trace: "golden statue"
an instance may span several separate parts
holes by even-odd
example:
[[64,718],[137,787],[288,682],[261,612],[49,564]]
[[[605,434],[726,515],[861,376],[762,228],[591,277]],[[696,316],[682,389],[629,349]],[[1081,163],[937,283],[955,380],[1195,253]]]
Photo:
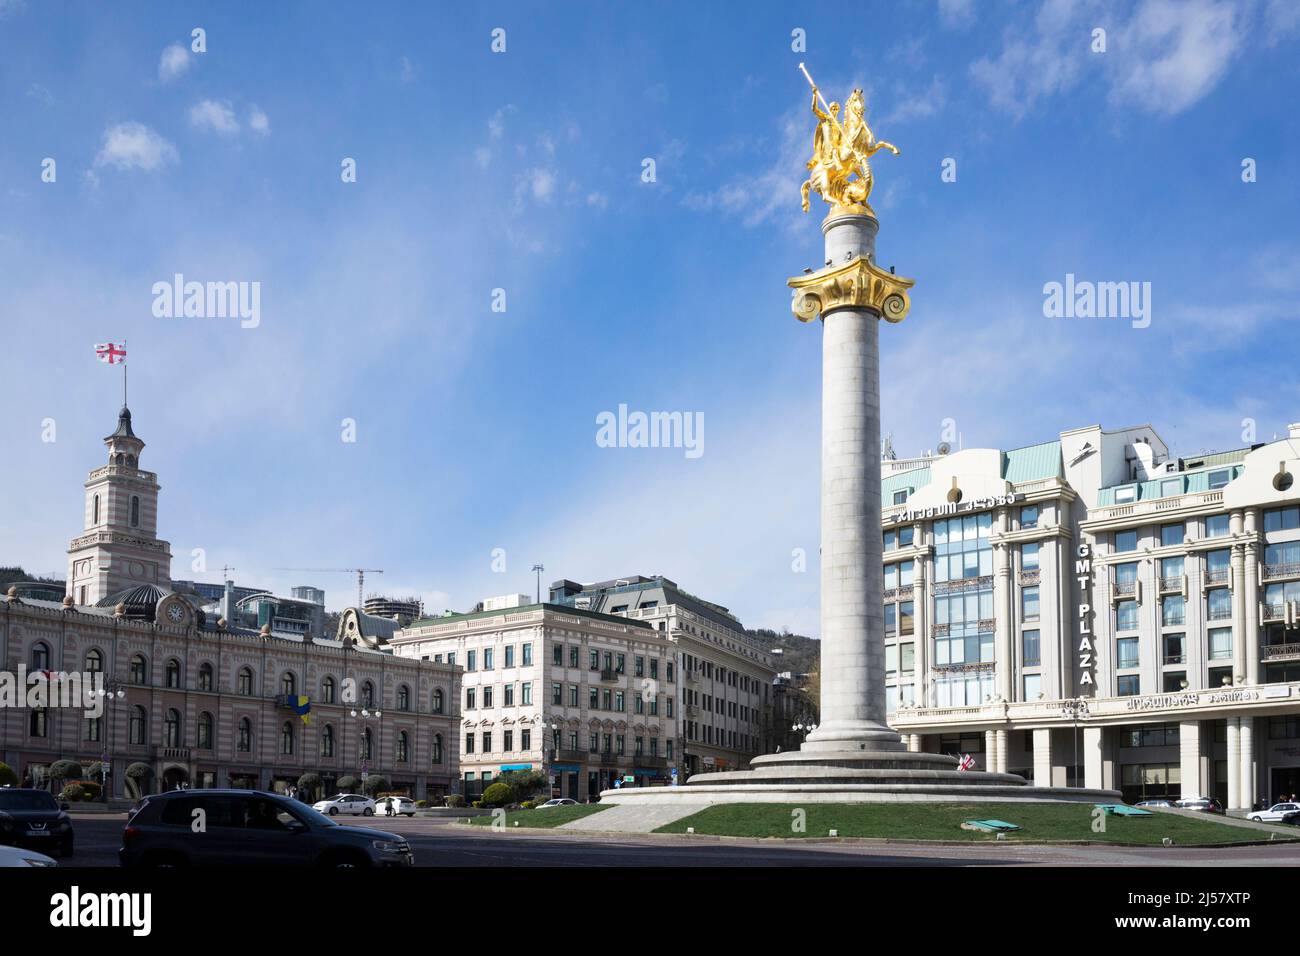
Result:
[[872,190],[873,178],[868,159],[881,149],[888,149],[898,156],[899,150],[892,143],[876,140],[865,118],[866,107],[862,89],[853,90],[845,105],[843,124],[839,118],[840,105],[836,102],[826,103],[802,62],[799,66],[813,90],[812,109],[819,122],[814,138],[813,156],[805,165],[811,174],[801,187],[802,209],[808,213],[810,190],[815,190],[826,201],[833,204],[832,215],[859,214],[875,215],[867,200]]

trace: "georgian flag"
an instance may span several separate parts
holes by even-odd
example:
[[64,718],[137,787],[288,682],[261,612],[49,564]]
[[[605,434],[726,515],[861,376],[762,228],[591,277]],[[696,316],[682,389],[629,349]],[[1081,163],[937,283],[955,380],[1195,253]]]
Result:
[[125,364],[127,355],[125,341],[119,345],[110,342],[95,345],[96,354],[100,362],[112,365],[117,364]]
[[959,771],[969,771],[974,769],[976,765],[974,759],[968,754],[963,754],[960,760],[958,768]]

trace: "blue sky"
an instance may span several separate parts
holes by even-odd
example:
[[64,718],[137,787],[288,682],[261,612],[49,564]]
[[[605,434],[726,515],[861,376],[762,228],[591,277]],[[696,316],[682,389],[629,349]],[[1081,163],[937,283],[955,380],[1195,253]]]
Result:
[[[820,329],[794,321],[784,280],[820,260],[819,210],[802,215],[797,194],[813,129],[801,59],[834,100],[863,85],[874,130],[903,151],[875,162],[880,261],[917,280],[909,319],[882,330],[884,427],[903,456],[936,446],[944,418],[955,418],[965,446],[1018,447],[1081,425],[1153,423],[1179,453],[1241,446],[1242,418],[1255,419],[1262,441],[1300,415],[1292,355],[1297,342],[1297,83],[1300,6],[1262,0],[868,3],[846,24],[842,4],[643,4],[342,5],[59,5],[0,0],[0,392],[9,425],[0,482],[0,561],[64,573],[67,541],[79,531],[81,483],[115,422],[121,379],[93,357],[94,342],[128,340],[134,422],[162,486],[160,532],[174,547],[173,577],[217,581],[224,563],[242,584],[324,586],[335,608],[356,592],[347,575],[282,574],[280,566],[384,568],[375,587],[462,610],[486,595],[533,590],[532,564],[545,563],[544,581],[658,573],[735,610],[746,624],[816,632]],[[1042,286],[1065,278],[1152,283],[1152,323],[1044,318]],[[152,286],[178,272],[190,279],[260,282],[261,321],[154,317]],[[596,415],[619,407],[703,413],[705,452],[597,447]],[[192,28],[206,30],[207,52],[188,53]],[[357,183],[339,181],[343,157],[357,160]],[[791,571],[793,548],[810,555],[806,574]],[[56,159],[57,181],[41,182],[43,158]],[[940,181],[944,158],[957,160],[957,181]],[[194,548],[205,550],[208,572],[189,570]],[[341,441],[342,419],[356,420],[357,442]],[[1256,160],[1257,182],[1242,182],[1242,159]],[[1094,28],[1106,29],[1106,52],[1090,51]],[[489,49],[496,27],[506,30],[506,52]],[[490,309],[495,288],[506,289],[506,312]],[[41,441],[44,419],[55,419],[57,441]],[[806,52],[791,50],[793,30],[806,30]],[[656,182],[642,182],[644,159],[655,159]],[[505,549],[505,572],[492,571],[492,550]]]

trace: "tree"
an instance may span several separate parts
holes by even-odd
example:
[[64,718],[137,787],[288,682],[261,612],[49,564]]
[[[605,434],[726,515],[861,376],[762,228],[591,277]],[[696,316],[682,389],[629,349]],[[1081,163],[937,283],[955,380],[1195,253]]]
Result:
[[81,764],[77,761],[66,759],[61,759],[54,762],[49,769],[49,775],[51,780],[58,785],[62,785],[64,781],[78,779],[82,777],[83,772]]
[[509,803],[515,802],[513,788],[505,782],[498,781],[491,784],[483,793],[481,802],[486,806],[499,807]]
[[389,789],[390,785],[389,781],[381,775],[377,774],[368,774],[362,781],[361,786],[364,793],[369,797],[373,798],[382,791]]
[[0,787],[13,786],[17,786],[19,781],[17,773],[7,764],[0,762]]
[[340,793],[346,793],[353,792],[361,788],[361,782],[356,776],[350,775],[346,775],[337,780],[336,785]]
[[319,774],[312,772],[306,772],[299,777],[297,784],[298,790],[308,797],[314,797],[322,785],[322,779]]
[[505,785],[509,788],[511,796],[510,802],[520,802],[537,792],[544,790],[549,790],[549,779],[545,773],[533,770],[525,771],[506,771],[498,776],[497,782]]

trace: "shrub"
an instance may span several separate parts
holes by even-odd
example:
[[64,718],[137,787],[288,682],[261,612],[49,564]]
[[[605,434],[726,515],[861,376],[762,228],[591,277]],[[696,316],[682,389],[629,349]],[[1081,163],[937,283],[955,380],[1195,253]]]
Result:
[[18,782],[18,777],[15,771],[7,764],[0,762],[0,787],[11,786],[17,786]]
[[339,793],[344,793],[353,792],[361,788],[361,781],[356,777],[351,775],[347,775],[337,779],[336,786]]
[[149,764],[141,762],[134,762],[127,767],[126,774],[129,778],[140,781],[149,779],[153,773],[152,768]]
[[81,795],[79,799],[86,801],[96,800],[100,797],[102,788],[98,780],[82,779],[81,780],[69,781],[64,789],[67,790],[74,786],[80,787]]
[[371,774],[362,779],[361,787],[363,791],[367,796],[374,798],[383,791],[387,791],[391,785],[389,781],[381,775],[375,774]]
[[314,772],[306,772],[298,778],[297,787],[299,791],[305,791],[309,795],[315,795],[322,785],[322,780],[319,774]]
[[444,805],[449,808],[464,808],[466,804],[464,796],[457,794],[449,794],[444,799]]
[[83,774],[82,766],[79,762],[67,759],[60,759],[51,765],[48,772],[51,780],[60,784],[67,780],[81,778]]
[[70,802],[80,802],[85,795],[85,792],[80,784],[73,783],[64,787],[61,792],[59,798],[60,800]]
[[487,806],[498,807],[513,802],[514,796],[513,788],[508,783],[494,782],[485,789],[482,796],[482,803]]
[[520,805],[521,809],[528,810],[536,809],[536,802],[532,800],[526,800]]
[[471,802],[471,807],[476,808],[483,808],[485,803],[481,800],[475,800]]
[[429,805],[428,801],[424,800],[416,800],[415,804],[417,808],[422,809],[427,808]]

